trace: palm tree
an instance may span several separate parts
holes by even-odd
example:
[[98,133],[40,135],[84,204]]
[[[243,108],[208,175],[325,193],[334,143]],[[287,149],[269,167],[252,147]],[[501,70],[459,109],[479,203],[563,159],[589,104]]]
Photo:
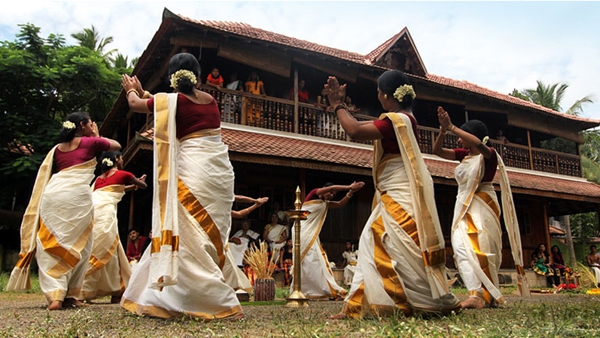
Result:
[[86,28],[79,32],[70,35],[74,38],[79,41],[79,45],[97,51],[102,55],[105,60],[109,61],[112,54],[117,51],[117,49],[113,49],[105,53],[104,52],[105,47],[109,44],[113,42],[113,37],[100,38],[98,32],[92,24],[91,28]]
[[[547,85],[545,85],[542,81],[538,80],[536,89],[525,89],[521,91],[514,90],[510,95],[521,98],[548,108],[558,111],[562,111],[561,102],[568,87],[567,84],[558,83]],[[571,115],[579,115],[582,111],[582,107],[584,103],[593,103],[593,96],[588,95],[576,101],[565,113]]]

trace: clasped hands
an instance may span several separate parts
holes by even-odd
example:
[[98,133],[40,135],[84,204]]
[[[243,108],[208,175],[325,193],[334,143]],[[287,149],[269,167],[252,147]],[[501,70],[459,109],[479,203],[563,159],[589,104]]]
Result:
[[444,110],[444,108],[440,106],[438,106],[437,111],[438,116],[438,120],[440,124],[441,132],[444,133],[448,131],[452,131],[455,127],[452,123],[450,118],[448,112]]

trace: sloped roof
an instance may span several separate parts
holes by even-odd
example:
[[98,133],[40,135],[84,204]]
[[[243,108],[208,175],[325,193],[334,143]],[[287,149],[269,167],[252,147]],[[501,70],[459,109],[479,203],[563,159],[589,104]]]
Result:
[[[248,38],[313,52],[352,62],[363,66],[386,68],[372,64],[381,56],[402,36],[408,36],[412,45],[414,44],[406,27],[366,55],[325,46],[261,29],[253,27],[249,24],[236,22],[203,20],[197,20],[181,15],[174,14],[165,8],[163,18],[176,18],[211,29]],[[534,109],[567,119],[594,124],[588,128],[599,125],[600,121],[566,114],[505,94],[494,91],[463,80],[456,80],[433,74],[427,73],[425,78],[412,74],[408,74],[435,83],[491,97],[515,105]],[[421,60],[415,46],[415,52],[425,70],[425,65]]]
[[[284,158],[289,160],[288,166],[294,167],[292,160],[311,161],[360,168],[368,176],[372,167],[372,146],[367,145],[328,140],[320,138],[235,125],[225,124],[221,127],[223,140],[228,146],[230,152],[269,157]],[[530,191],[535,191],[561,195],[562,198],[579,200],[583,197],[594,200],[600,204],[600,186],[581,178],[549,174],[527,170],[508,168],[508,173],[510,184],[513,189],[519,188],[519,192]],[[425,161],[432,176],[454,181],[454,169],[459,162],[444,160],[430,155],[424,154]],[[141,134],[149,139],[153,139],[153,129]],[[498,174],[493,182],[498,184]]]

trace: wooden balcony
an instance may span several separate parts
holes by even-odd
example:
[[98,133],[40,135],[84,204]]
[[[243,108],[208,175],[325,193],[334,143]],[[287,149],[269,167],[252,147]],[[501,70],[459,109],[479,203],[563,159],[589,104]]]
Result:
[[[215,97],[220,109],[222,122],[245,125],[267,129],[313,136],[343,141],[373,144],[369,141],[356,141],[350,140],[339,123],[336,115],[333,110],[321,105],[302,103],[297,104],[297,115],[294,101],[223,89],[218,90],[213,87],[204,85],[203,89]],[[568,154],[510,143],[505,144],[496,142],[490,139],[490,143],[502,157],[505,165],[518,168],[571,176],[581,177],[581,164],[579,155]],[[432,155],[433,144],[439,132],[437,128],[418,126],[421,152]],[[131,140],[136,131],[141,133],[152,126],[153,120],[149,115],[143,126],[137,130],[129,129],[128,139]],[[453,148],[458,146],[458,138],[448,133],[444,143],[444,147]],[[352,114],[358,120],[374,120],[377,118],[368,115]]]

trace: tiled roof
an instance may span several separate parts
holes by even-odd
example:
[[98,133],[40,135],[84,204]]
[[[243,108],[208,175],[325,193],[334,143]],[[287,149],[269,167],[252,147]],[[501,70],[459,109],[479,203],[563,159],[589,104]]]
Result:
[[512,104],[523,106],[542,111],[551,114],[569,118],[575,120],[586,122],[600,123],[600,120],[595,120],[562,113],[528,101],[526,101],[510,95],[504,94],[488,89],[466,81],[455,80],[441,76],[428,73],[426,78],[431,81],[436,83],[453,87],[494,98],[508,102]]
[[179,15],[183,19],[207,27],[248,38],[255,39],[286,46],[319,53],[326,55],[335,57],[360,64],[365,64],[365,60],[364,56],[358,53],[338,49],[321,45],[311,42],[256,28],[244,23],[224,21],[196,20]]
[[[271,131],[239,126],[231,127],[223,126],[222,131],[223,140],[228,146],[230,152],[234,152],[260,156],[267,156],[321,162],[327,164],[336,164],[352,166],[369,170],[372,166],[372,146],[351,144],[312,137]],[[600,186],[580,178],[552,175],[530,171],[510,169],[508,172],[511,187],[532,190],[596,198],[600,198]],[[425,154],[425,161],[432,176],[454,180],[454,169],[458,163],[435,158]],[[141,135],[150,139],[154,136],[151,129]],[[498,174],[493,182],[498,184]]]
[[564,230],[554,226],[550,225],[549,228],[550,235],[564,235],[567,233]]
[[[238,35],[244,37],[318,53],[353,62],[360,65],[373,66],[372,62],[379,57],[381,53],[387,50],[390,45],[402,34],[408,34],[408,29],[405,28],[382,44],[366,55],[325,46],[257,28],[245,23],[224,21],[196,20],[181,15],[177,15],[180,19],[216,30]],[[516,105],[535,109],[564,118],[591,123],[600,124],[600,120],[596,120],[564,114],[517,98],[512,96],[484,88],[466,81],[456,80],[428,73],[425,79],[432,82],[491,97]]]

